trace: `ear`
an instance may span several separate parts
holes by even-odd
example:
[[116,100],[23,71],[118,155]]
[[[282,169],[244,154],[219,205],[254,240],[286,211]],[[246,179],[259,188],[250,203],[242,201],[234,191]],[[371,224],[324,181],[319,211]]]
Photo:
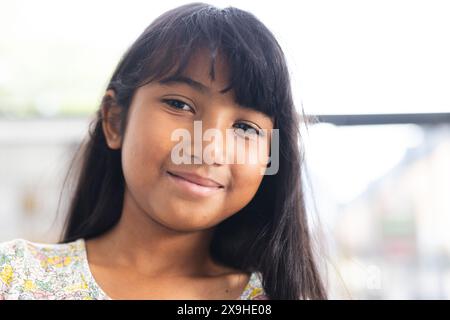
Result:
[[102,103],[101,109],[102,117],[102,126],[108,147],[115,150],[120,149],[122,144],[122,138],[120,134],[120,120],[121,108],[117,105],[115,96],[115,92],[112,90],[107,90],[103,98]]

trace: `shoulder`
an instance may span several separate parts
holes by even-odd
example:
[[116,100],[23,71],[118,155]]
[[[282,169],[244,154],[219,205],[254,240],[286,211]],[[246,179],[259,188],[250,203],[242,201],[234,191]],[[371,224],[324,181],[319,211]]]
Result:
[[69,265],[72,260],[71,258],[78,256],[82,252],[83,248],[82,239],[67,243],[59,243],[53,244],[32,242],[24,239],[15,239],[10,241],[0,243],[0,267],[5,267],[9,265],[18,268],[23,267],[24,263],[31,264],[35,263],[44,268],[53,266],[60,267]]
[[242,294],[240,299],[243,300],[269,300],[269,298],[265,291],[263,287],[263,278],[261,273],[259,272],[253,272],[250,277],[250,279],[244,290],[243,294]]
[[0,299],[3,294],[11,285],[13,281],[16,272],[21,269],[22,262],[24,254],[24,249],[25,247],[23,239],[17,239],[9,241],[0,243]]
[[17,279],[18,274],[22,273],[25,258],[27,249],[26,240],[22,239],[16,239],[9,241],[0,243],[0,293],[2,293],[13,284],[13,281]]
[[52,288],[67,275],[73,274],[73,270],[77,267],[82,257],[80,254],[83,243],[79,240],[73,242],[60,244],[49,244],[33,242],[23,239],[15,239],[10,241],[0,243],[0,299],[13,299],[43,297],[48,297],[52,292]]

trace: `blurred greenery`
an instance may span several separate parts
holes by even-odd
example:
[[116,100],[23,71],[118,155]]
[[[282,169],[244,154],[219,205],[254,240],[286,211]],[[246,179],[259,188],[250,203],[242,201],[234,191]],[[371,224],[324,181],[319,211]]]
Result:
[[[104,31],[100,25],[97,29],[90,26],[96,17],[75,24],[60,11],[58,15],[47,12],[31,2],[16,1],[8,1],[3,4],[0,14],[0,117],[71,116],[85,116],[93,113],[97,109],[108,81],[124,49],[124,42],[111,42],[107,37],[101,38]],[[33,12],[32,6],[41,11],[42,15]]]
[[[4,72],[0,82],[0,114],[5,115],[24,116],[47,115],[86,115],[96,110],[109,77],[114,67],[114,63],[110,59],[102,59],[102,52],[98,49],[60,43],[21,43],[12,44],[3,51],[0,57],[0,66]],[[23,53],[33,52],[29,55]]]

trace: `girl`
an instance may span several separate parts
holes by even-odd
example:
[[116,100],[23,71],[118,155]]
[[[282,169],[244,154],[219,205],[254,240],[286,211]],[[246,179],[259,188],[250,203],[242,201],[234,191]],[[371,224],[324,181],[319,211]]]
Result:
[[[271,32],[253,14],[231,7],[221,9],[202,3],[192,3],[171,10],[158,17],[131,46],[122,58],[112,76],[82,152],[80,169],[61,241],[57,244],[41,244],[18,239],[0,244],[0,298],[9,299],[324,299],[326,294],[316,266],[306,219],[301,179],[302,157],[299,148],[299,122],[292,98],[289,77],[284,54]],[[233,130],[235,142],[244,141],[250,155],[257,151],[246,142],[256,138],[268,145],[279,143],[279,154],[265,154],[266,159],[277,155],[278,167],[275,174],[261,174],[268,163],[229,163],[225,160],[237,152],[227,147],[225,152],[219,143],[212,144],[212,161],[206,165],[195,152],[185,151],[183,157],[194,161],[189,163],[176,163],[173,152],[178,142],[170,138],[178,128],[194,134],[194,122],[201,122],[203,129]],[[273,129],[278,130],[278,141],[272,136]]]

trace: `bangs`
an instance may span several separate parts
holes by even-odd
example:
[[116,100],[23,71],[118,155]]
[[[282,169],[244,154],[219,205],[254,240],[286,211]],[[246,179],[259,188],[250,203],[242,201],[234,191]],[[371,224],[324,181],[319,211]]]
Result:
[[221,93],[233,90],[236,104],[259,111],[271,117],[275,117],[283,103],[282,85],[276,85],[284,82],[287,73],[285,69],[283,53],[275,39],[268,29],[255,17],[251,14],[232,7],[220,9],[204,4],[190,4],[168,11],[155,20],[136,41],[132,47],[134,51],[128,53],[128,63],[124,62],[122,68],[125,74],[134,75],[129,80],[139,87],[149,83],[166,77],[181,76],[189,64],[190,59],[201,49],[205,49],[209,52],[210,62],[209,73],[211,80],[215,79],[214,65],[218,53],[223,57],[229,70],[229,84]]

